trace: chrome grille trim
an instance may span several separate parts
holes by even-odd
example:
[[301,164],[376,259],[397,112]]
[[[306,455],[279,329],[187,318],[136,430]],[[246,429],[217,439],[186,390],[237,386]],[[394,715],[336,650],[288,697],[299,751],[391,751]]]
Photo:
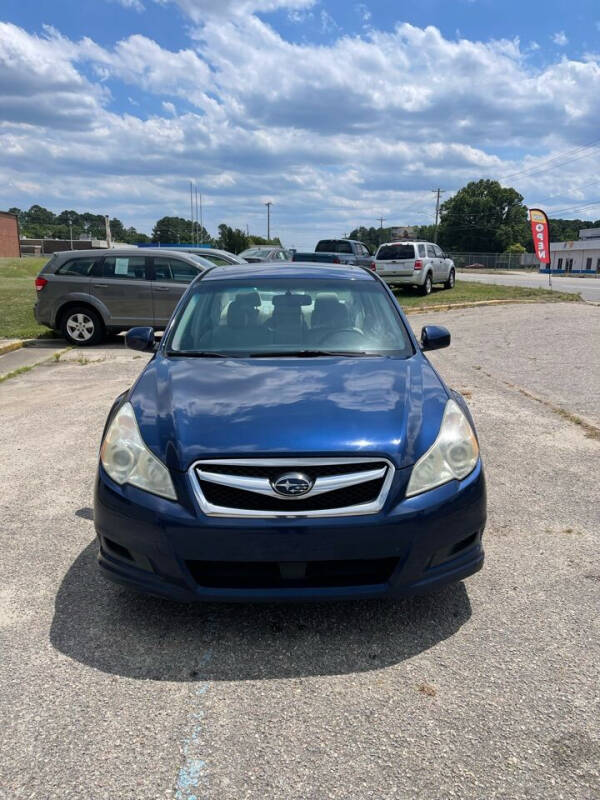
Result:
[[[388,459],[377,457],[329,458],[208,459],[194,462],[187,471],[195,498],[202,512],[207,516],[247,518],[291,518],[352,516],[378,513],[385,504],[394,475],[394,466]],[[378,496],[370,502],[321,510],[295,511],[284,510],[288,499],[273,491],[269,478],[240,476],[211,472],[210,465],[273,467],[302,469],[309,467],[323,466],[372,464],[377,462],[382,463],[379,468],[316,478],[312,489],[300,498],[296,497],[288,498],[296,501],[359,484],[385,477]],[[207,500],[201,489],[200,480],[216,483],[221,485],[278,499],[282,504],[281,510],[273,511],[235,508],[215,505]]]

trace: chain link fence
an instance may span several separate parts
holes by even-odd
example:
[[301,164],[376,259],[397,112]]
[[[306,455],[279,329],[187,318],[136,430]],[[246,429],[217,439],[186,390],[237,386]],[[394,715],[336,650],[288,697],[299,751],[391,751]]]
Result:
[[512,270],[521,270],[525,269],[530,270],[539,270],[539,263],[534,253],[467,253],[449,252],[448,254],[454,261],[457,268]]

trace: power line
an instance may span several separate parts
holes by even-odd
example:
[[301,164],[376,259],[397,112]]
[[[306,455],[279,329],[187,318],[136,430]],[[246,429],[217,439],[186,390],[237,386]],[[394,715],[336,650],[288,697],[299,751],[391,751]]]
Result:
[[519,176],[523,176],[556,168],[565,164],[587,157],[593,153],[587,153],[583,156],[555,164],[549,168],[548,165],[560,160],[564,155],[573,155],[589,149],[595,150],[600,143],[600,139],[596,139],[589,143],[581,146],[564,151],[553,156],[535,167],[531,167],[524,170],[520,170],[510,173],[501,175],[501,180],[505,180]]

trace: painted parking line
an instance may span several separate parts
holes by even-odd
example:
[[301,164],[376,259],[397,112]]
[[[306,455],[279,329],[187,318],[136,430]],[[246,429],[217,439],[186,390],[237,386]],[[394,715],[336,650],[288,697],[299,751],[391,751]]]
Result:
[[[194,703],[195,707],[190,716],[190,732],[184,739],[182,748],[183,762],[178,774],[175,787],[175,800],[200,800],[196,790],[202,788],[206,789],[208,784],[207,766],[202,751],[201,739],[203,731],[205,715],[204,710],[204,700],[210,684],[206,682],[197,687],[194,694]],[[200,667],[205,666],[210,662],[213,652],[209,650],[203,656],[200,662]]]

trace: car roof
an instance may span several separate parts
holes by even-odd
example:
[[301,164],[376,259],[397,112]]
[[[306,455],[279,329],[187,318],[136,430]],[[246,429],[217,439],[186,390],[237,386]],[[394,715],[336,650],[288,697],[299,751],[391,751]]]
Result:
[[410,240],[404,239],[402,240],[396,240],[388,242],[383,243],[378,246],[378,249],[382,247],[393,245],[404,244],[433,244],[435,243],[425,240]]
[[[149,255],[150,251],[154,252],[153,248],[142,248],[132,247],[130,248],[107,248],[85,249],[58,251],[54,255],[63,259],[67,257],[75,257],[104,256],[108,255],[119,256],[144,256]],[[166,248],[157,249],[157,254],[180,255],[187,259],[191,255],[200,255],[198,254],[191,254],[181,250],[170,249]],[[192,259],[192,263],[197,263]]]
[[217,266],[208,271],[201,276],[202,280],[223,280],[234,279],[291,277],[296,278],[322,278],[329,279],[333,278],[367,280],[376,280],[373,273],[360,266],[341,264],[318,263],[282,261],[283,262],[271,262],[242,265],[223,265]]

